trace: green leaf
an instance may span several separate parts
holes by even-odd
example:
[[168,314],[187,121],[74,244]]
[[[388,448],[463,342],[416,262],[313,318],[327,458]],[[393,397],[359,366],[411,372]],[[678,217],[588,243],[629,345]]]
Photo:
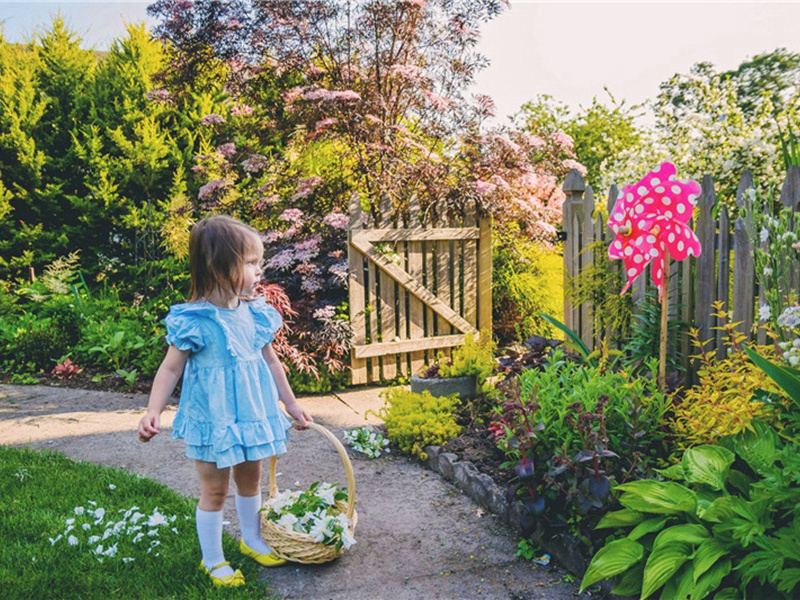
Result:
[[684,469],[682,464],[676,464],[664,469],[656,469],[656,472],[666,478],[677,481],[685,481],[685,474]]
[[692,590],[691,596],[691,600],[704,600],[713,591],[718,588],[723,579],[731,572],[732,564],[730,558],[713,565],[710,569],[703,574],[699,579]]
[[652,518],[642,522],[638,525],[629,533],[627,537],[633,540],[637,540],[650,533],[661,531],[666,524],[670,520],[669,516],[664,518]]
[[638,564],[630,568],[619,576],[614,587],[611,591],[612,594],[623,596],[639,596],[641,592],[643,578],[644,564],[639,562]]
[[740,592],[736,588],[732,588],[728,587],[721,590],[714,596],[714,600],[742,600],[742,596]]
[[[782,570],[778,578],[778,591],[789,593],[793,592],[798,585],[800,585],[800,568],[788,568]],[[794,594],[795,598],[796,594]]]
[[661,482],[650,480],[640,480],[617,486],[615,489],[624,492],[619,499],[620,503],[627,508],[638,511],[647,513],[664,514],[695,513],[697,508],[697,496],[693,491],[679,484],[671,482]]
[[688,565],[684,565],[675,577],[670,578],[665,585],[660,596],[660,600],[668,600],[685,599],[689,597],[694,586],[692,579],[691,570]]
[[694,545],[700,545],[709,538],[710,534],[708,530],[703,525],[695,524],[682,524],[673,526],[661,532],[655,539],[653,549],[654,553],[659,547],[675,543],[684,543]]
[[708,485],[714,489],[720,491],[724,489],[729,469],[735,458],[734,453],[720,446],[708,445],[703,445],[687,449],[684,453],[682,460],[682,464],[686,477],[686,481],[690,483],[699,483]]
[[580,590],[582,591],[587,587],[603,579],[610,578],[625,571],[642,559],[644,550],[642,545],[625,537],[608,543],[595,554],[582,580]]
[[744,431],[733,437],[733,445],[738,455],[747,462],[752,469],[762,475],[774,468],[775,463],[781,443],[775,430],[767,424],[760,421],[754,420],[751,425],[752,431]]
[[641,600],[645,599],[654,593],[674,575],[688,559],[691,548],[689,544],[681,543],[674,544],[662,547],[659,551],[654,550],[648,559],[645,566],[642,585]]
[[573,348],[580,353],[584,360],[588,359],[591,352],[578,335],[577,333],[553,317],[550,316],[545,313],[540,313],[539,316],[555,327],[562,331],[570,338],[571,342],[569,346]]
[[745,351],[753,362],[779,386],[783,389],[798,406],[800,406],[800,374],[797,370],[775,364],[767,360],[751,349],[743,345]]
[[693,578],[695,583],[717,560],[727,554],[729,550],[729,546],[717,538],[711,537],[700,544],[696,550],[693,560]]
[[607,513],[603,516],[595,527],[595,529],[612,528],[624,527],[637,525],[645,519],[644,513],[627,509]]

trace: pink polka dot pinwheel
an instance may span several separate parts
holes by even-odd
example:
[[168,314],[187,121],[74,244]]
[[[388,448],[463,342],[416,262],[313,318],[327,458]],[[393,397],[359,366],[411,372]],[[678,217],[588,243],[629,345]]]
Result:
[[609,247],[609,259],[623,259],[628,281],[620,293],[624,293],[650,262],[655,261],[651,270],[653,282],[661,298],[668,253],[676,260],[681,261],[690,255],[699,256],[701,252],[700,242],[690,227],[686,224],[691,218],[696,199],[700,193],[700,185],[693,181],[679,181],[675,179],[676,167],[670,163],[663,163],[660,167],[649,173],[635,185],[626,186],[622,195],[618,198],[608,221],[608,227],[617,234]]

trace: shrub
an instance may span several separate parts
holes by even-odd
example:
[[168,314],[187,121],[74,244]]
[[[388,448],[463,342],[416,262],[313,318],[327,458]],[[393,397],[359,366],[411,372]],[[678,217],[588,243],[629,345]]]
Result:
[[662,589],[660,598],[797,598],[800,536],[795,515],[800,496],[800,451],[794,443],[784,444],[773,429],[762,423],[755,423],[753,429],[725,439],[724,446],[702,445],[686,450],[680,463],[661,472],[672,481],[641,480],[618,486],[623,509],[604,516],[597,527],[613,529],[632,528],[627,534],[607,543],[594,557],[581,583],[584,588],[604,578],[617,577],[614,594],[647,598]]
[[474,376],[479,387],[484,386],[488,378],[493,374],[495,366],[494,353],[495,346],[488,330],[480,333],[477,340],[472,333],[466,334],[464,344],[454,349],[449,358],[440,353],[436,362],[426,368],[420,375],[424,378],[441,378]]
[[461,432],[460,426],[455,422],[453,414],[459,402],[457,396],[435,397],[426,391],[420,394],[414,393],[399,387],[392,387],[381,393],[387,403],[377,414],[384,420],[388,436],[392,442],[396,444],[400,450],[424,460],[428,458],[423,449],[429,445],[442,445]]
[[[741,345],[744,335],[733,329],[733,325],[723,324],[729,334],[729,357],[723,360],[717,360],[702,350],[697,330],[691,330],[693,344],[701,350],[697,372],[699,384],[685,391],[681,399],[675,401],[674,416],[670,423],[678,449],[701,444],[714,443],[723,436],[735,434],[750,428],[754,418],[770,423],[776,423],[780,414],[773,402],[784,402],[786,398],[774,381],[748,358]],[[763,356],[771,360],[776,356],[772,346],[757,346],[757,351]]]

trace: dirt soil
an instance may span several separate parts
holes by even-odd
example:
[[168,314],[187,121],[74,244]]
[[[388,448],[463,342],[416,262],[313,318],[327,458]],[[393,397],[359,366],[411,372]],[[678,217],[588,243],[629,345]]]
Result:
[[[357,487],[356,492],[359,520],[355,535],[358,544],[336,561],[323,565],[290,564],[279,569],[264,570],[262,576],[274,594],[287,599],[301,598],[366,600],[457,599],[548,599],[587,598],[556,564],[542,568],[514,557],[518,536],[453,486],[414,460],[394,455],[372,460],[351,452]],[[112,466],[153,478],[186,495],[197,497],[198,489],[193,463],[185,457],[183,442],[169,438],[176,407],[170,404],[162,420],[162,433],[147,445],[137,442],[135,428],[147,399],[145,395],[43,386],[0,385],[0,443],[58,451],[75,460],[86,461]],[[288,454],[278,460],[279,488],[306,486],[314,480],[344,481],[344,471],[336,451],[321,435],[310,431],[293,433]],[[365,417],[366,411],[380,409],[379,388],[363,389],[300,399],[315,418],[342,439],[343,430],[367,423],[380,424],[375,416]],[[450,449],[480,464],[492,447],[478,439]],[[226,529],[236,537],[238,533],[232,490],[226,502]],[[231,555],[233,565],[245,558]]]

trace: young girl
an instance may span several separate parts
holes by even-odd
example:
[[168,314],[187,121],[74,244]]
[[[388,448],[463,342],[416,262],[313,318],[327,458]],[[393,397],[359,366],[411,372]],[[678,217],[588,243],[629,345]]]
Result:
[[231,569],[222,550],[223,504],[228,492],[230,470],[236,485],[235,503],[241,527],[240,551],[268,568],[284,563],[260,537],[261,479],[261,459],[285,453],[290,423],[278,406],[279,398],[302,430],[312,419],[295,399],[284,370],[271,345],[275,332],[282,326],[281,315],[261,298],[250,299],[261,277],[263,248],[258,231],[228,216],[213,216],[197,222],[190,234],[191,289],[188,302],[172,306],[166,319],[168,352],[155,377],[147,409],[138,426],[139,440],[146,442],[159,433],[160,416],[179,379],[184,376],[179,406],[173,425],[172,437],[185,439],[187,457],[194,459],[200,482],[200,498],[195,517],[202,555],[200,567],[216,585],[237,586],[245,583],[241,571]]

